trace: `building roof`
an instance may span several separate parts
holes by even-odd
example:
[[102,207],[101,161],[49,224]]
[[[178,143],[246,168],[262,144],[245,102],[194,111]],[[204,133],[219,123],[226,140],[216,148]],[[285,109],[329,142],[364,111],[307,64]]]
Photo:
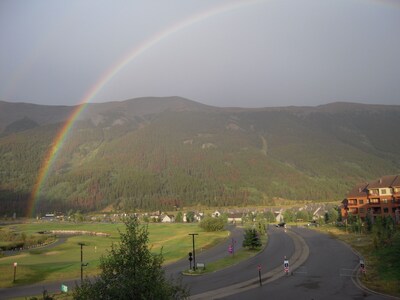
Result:
[[243,214],[241,213],[232,213],[228,215],[228,218],[242,218],[243,216]]
[[391,175],[389,176],[384,176],[376,180],[369,182],[368,189],[383,188],[387,187],[391,187],[393,183],[398,176],[396,175]]
[[400,187],[400,175],[390,175],[388,176],[384,176],[378,179],[369,182],[363,183],[357,185],[348,193],[347,198],[366,197],[368,196],[368,190],[381,188],[394,187]]
[[368,192],[367,187],[368,187],[368,183],[364,183],[356,185],[349,193],[348,192],[347,198],[358,197],[366,197],[368,196]]
[[400,187],[400,175],[397,175],[392,184],[392,187]]

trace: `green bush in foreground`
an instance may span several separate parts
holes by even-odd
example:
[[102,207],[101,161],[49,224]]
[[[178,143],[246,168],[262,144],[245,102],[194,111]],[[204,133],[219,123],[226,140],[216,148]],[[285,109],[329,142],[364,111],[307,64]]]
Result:
[[125,219],[126,233],[121,233],[121,240],[118,246],[113,245],[107,256],[101,258],[100,266],[101,274],[92,281],[86,278],[81,286],[77,287],[74,292],[74,299],[184,299],[188,297],[188,291],[180,284],[167,280],[162,266],[163,258],[162,253],[156,255],[151,253],[148,247],[148,230],[147,226],[141,226],[135,216]]

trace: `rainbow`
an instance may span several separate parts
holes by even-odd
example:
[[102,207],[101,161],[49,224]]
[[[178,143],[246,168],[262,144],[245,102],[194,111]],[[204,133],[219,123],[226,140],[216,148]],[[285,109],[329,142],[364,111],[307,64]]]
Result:
[[[194,24],[222,13],[264,2],[268,0],[240,0],[229,2],[223,5],[214,7],[210,10],[199,13],[191,16],[155,34],[138,46],[135,47],[107,70],[85,95],[59,131],[44,159],[41,166],[35,183],[28,202],[27,216],[31,218],[36,202],[38,201],[42,187],[56,158],[75,122],[79,116],[84,110],[88,104],[110,80],[128,64],[146,51],[175,33]],[[383,4],[394,7],[399,8],[399,0],[370,0],[376,4]]]
[[266,1],[264,0],[241,0],[228,3],[220,6],[214,7],[210,10],[193,15],[159,32],[132,49],[131,51],[106,71],[84,96],[57,134],[40,167],[39,172],[28,201],[27,216],[31,217],[33,213],[35,205],[39,199],[41,190],[45,181],[49,174],[52,166],[57,157],[60,149],[62,148],[67,137],[79,115],[84,111],[88,104],[111,79],[127,65],[133,60],[146,51],[162,41],[171,35],[194,24],[214,16],[243,7],[252,5]]

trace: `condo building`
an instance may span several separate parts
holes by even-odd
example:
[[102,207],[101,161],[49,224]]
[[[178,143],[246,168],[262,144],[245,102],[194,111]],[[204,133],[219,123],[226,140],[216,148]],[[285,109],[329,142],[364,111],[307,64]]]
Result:
[[391,176],[385,176],[376,180],[360,184],[356,186],[349,192],[347,196],[342,202],[341,210],[343,218],[347,218],[348,214],[359,216],[363,221],[368,216],[372,218],[372,220],[379,216],[383,217],[390,216],[398,223],[400,222],[400,175],[393,175]]

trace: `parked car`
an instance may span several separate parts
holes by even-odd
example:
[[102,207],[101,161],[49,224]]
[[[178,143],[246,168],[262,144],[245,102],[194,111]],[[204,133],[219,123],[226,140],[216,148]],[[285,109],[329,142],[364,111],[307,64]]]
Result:
[[310,227],[311,226],[315,226],[316,227],[320,225],[314,220],[313,221],[309,221],[311,222],[306,225]]
[[275,225],[275,226],[279,228],[279,227],[283,227],[286,228],[286,223],[284,222],[282,222]]

